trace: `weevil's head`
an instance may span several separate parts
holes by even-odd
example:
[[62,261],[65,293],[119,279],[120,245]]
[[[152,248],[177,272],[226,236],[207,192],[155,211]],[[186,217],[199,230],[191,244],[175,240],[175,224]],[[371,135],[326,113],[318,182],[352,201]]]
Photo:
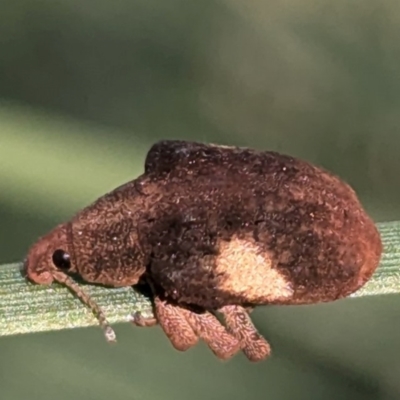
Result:
[[51,284],[55,280],[59,280],[57,278],[63,270],[71,271],[71,263],[68,246],[67,233],[67,228],[66,224],[61,224],[46,235],[40,238],[30,249],[24,263],[24,271],[27,278],[35,283],[45,285]]

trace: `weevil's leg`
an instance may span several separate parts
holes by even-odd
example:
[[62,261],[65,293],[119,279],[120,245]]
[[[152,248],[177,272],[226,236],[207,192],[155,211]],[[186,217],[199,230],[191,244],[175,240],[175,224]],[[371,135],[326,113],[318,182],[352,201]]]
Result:
[[271,349],[269,344],[258,332],[254,326],[247,312],[243,307],[235,305],[229,305],[221,308],[217,311],[223,314],[228,331],[240,341],[242,350],[249,360],[255,362],[263,360],[270,355]]
[[223,360],[227,360],[237,353],[241,348],[238,340],[233,336],[227,332],[225,328],[216,317],[207,311],[201,313],[197,313],[191,310],[185,308],[181,308],[182,316],[183,314],[194,331],[208,346],[217,357]]
[[194,346],[198,341],[198,335],[195,333],[186,319],[182,314],[179,307],[170,303],[166,300],[158,295],[158,291],[153,281],[150,279],[143,278],[139,284],[142,290],[146,290],[147,295],[153,297],[154,313],[154,317],[146,318],[142,316],[140,312],[133,313],[131,321],[137,326],[146,327],[153,326],[159,323],[161,327],[175,349],[181,351],[185,351]]
[[185,351],[194,346],[198,341],[198,337],[182,313],[179,307],[162,300],[158,297],[155,297],[154,302],[156,316],[158,321],[166,335],[176,350]]

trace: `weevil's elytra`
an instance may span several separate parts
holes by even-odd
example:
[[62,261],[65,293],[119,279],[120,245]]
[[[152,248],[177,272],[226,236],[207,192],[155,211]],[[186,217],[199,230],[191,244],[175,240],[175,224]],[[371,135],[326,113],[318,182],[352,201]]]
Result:
[[[55,280],[69,286],[98,316],[101,324],[110,338],[112,332],[102,311],[74,282],[71,274],[79,274],[86,282],[114,286],[128,286],[146,281],[154,299],[156,320],[148,322],[136,314],[133,320],[136,325],[148,326],[158,322],[176,349],[183,351],[195,345],[199,338],[204,340],[218,358],[227,359],[240,350],[252,361],[262,360],[270,354],[270,346],[251,323],[249,313],[256,305],[277,304],[306,304],[331,301],[348,296],[367,282],[379,264],[382,248],[379,233],[349,185],[327,171],[300,160],[273,152],[178,141],[165,141],[154,144],[147,155],[144,174],[98,199],[66,223],[60,225],[33,245],[28,254],[26,268],[27,277],[38,284],[48,284]],[[216,314],[222,314],[223,324],[216,318]]]

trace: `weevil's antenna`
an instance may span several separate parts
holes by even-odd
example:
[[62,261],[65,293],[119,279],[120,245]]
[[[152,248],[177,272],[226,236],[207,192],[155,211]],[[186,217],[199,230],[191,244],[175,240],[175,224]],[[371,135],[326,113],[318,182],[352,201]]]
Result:
[[107,342],[116,342],[116,335],[114,331],[111,327],[103,311],[97,303],[75,282],[67,275],[60,271],[52,271],[52,275],[55,280],[69,288],[84,304],[90,308],[98,320],[100,325],[104,332]]

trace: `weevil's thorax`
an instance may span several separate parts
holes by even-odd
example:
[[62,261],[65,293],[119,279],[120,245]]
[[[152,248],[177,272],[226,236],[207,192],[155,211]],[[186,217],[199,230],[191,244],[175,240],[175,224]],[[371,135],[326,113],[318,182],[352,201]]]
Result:
[[84,209],[72,219],[68,228],[72,238],[71,259],[73,264],[77,266],[77,272],[85,281],[110,286],[126,286],[136,284],[145,270],[146,256],[139,241],[138,231],[142,214],[142,196],[137,190],[135,182],[131,182],[118,188],[99,199],[91,205]]

